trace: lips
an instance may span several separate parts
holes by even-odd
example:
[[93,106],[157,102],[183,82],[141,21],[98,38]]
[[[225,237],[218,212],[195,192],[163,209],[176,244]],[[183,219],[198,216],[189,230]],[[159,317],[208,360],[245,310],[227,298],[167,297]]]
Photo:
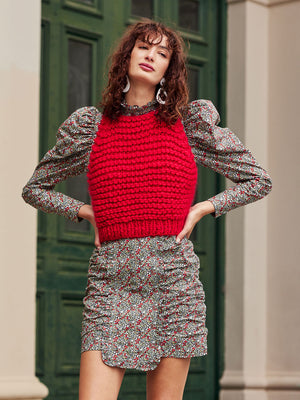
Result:
[[144,70],[149,71],[154,71],[154,69],[151,65],[144,63],[142,63],[138,65]]

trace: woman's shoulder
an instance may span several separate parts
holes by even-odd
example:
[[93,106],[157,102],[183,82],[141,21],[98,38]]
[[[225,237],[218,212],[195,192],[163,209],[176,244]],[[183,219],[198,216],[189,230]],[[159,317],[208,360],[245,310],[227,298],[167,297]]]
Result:
[[193,101],[188,104],[187,111],[184,120],[184,124],[188,126],[189,124],[197,121],[200,122],[205,123],[209,125],[217,125],[220,121],[220,117],[218,112],[212,101],[207,99],[198,99]]
[[97,124],[101,119],[102,115],[100,111],[94,106],[86,106],[79,108],[72,113],[69,118],[70,121],[79,124],[83,126]]
[[66,131],[71,135],[84,135],[93,136],[96,134],[98,125],[101,121],[102,115],[100,111],[94,106],[86,106],[79,108],[72,113],[63,123],[60,127],[59,132]]
[[101,112],[94,106],[84,106],[75,110],[73,114],[76,114],[80,116],[86,115],[89,116],[94,116],[94,117],[98,115],[99,113],[101,116]]

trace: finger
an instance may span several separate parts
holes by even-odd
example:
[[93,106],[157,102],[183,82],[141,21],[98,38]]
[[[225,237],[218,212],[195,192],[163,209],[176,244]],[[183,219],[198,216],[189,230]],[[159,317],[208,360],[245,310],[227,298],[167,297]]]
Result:
[[187,232],[184,228],[177,236],[176,238],[176,242],[178,243],[182,242],[181,241],[184,237]]
[[192,228],[183,228],[183,229],[178,235],[176,239],[177,242],[180,242],[185,236],[188,239],[190,236],[193,230],[193,226]]
[[190,236],[192,231],[190,231],[186,234],[186,238],[189,239]]
[[100,248],[101,246],[99,238],[99,233],[97,227],[95,227],[95,240],[94,242],[96,247]]

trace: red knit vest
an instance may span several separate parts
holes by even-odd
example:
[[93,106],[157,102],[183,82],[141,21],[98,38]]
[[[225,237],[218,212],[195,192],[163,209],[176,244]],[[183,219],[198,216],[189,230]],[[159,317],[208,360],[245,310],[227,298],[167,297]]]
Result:
[[92,148],[88,170],[88,177],[89,191],[101,242],[115,239],[162,235],[176,235],[181,231],[194,198],[197,180],[197,167],[182,124],[180,120],[171,126],[157,120],[154,110],[143,115],[121,116],[115,122],[103,116]]

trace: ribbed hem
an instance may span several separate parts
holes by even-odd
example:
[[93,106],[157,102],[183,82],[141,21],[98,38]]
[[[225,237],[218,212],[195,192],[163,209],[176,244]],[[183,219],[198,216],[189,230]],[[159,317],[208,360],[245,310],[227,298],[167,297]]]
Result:
[[185,219],[175,220],[142,220],[132,221],[125,223],[116,224],[103,227],[98,227],[99,234],[99,238],[100,242],[116,240],[123,238],[129,238],[151,236],[175,235],[179,234],[183,228]]

